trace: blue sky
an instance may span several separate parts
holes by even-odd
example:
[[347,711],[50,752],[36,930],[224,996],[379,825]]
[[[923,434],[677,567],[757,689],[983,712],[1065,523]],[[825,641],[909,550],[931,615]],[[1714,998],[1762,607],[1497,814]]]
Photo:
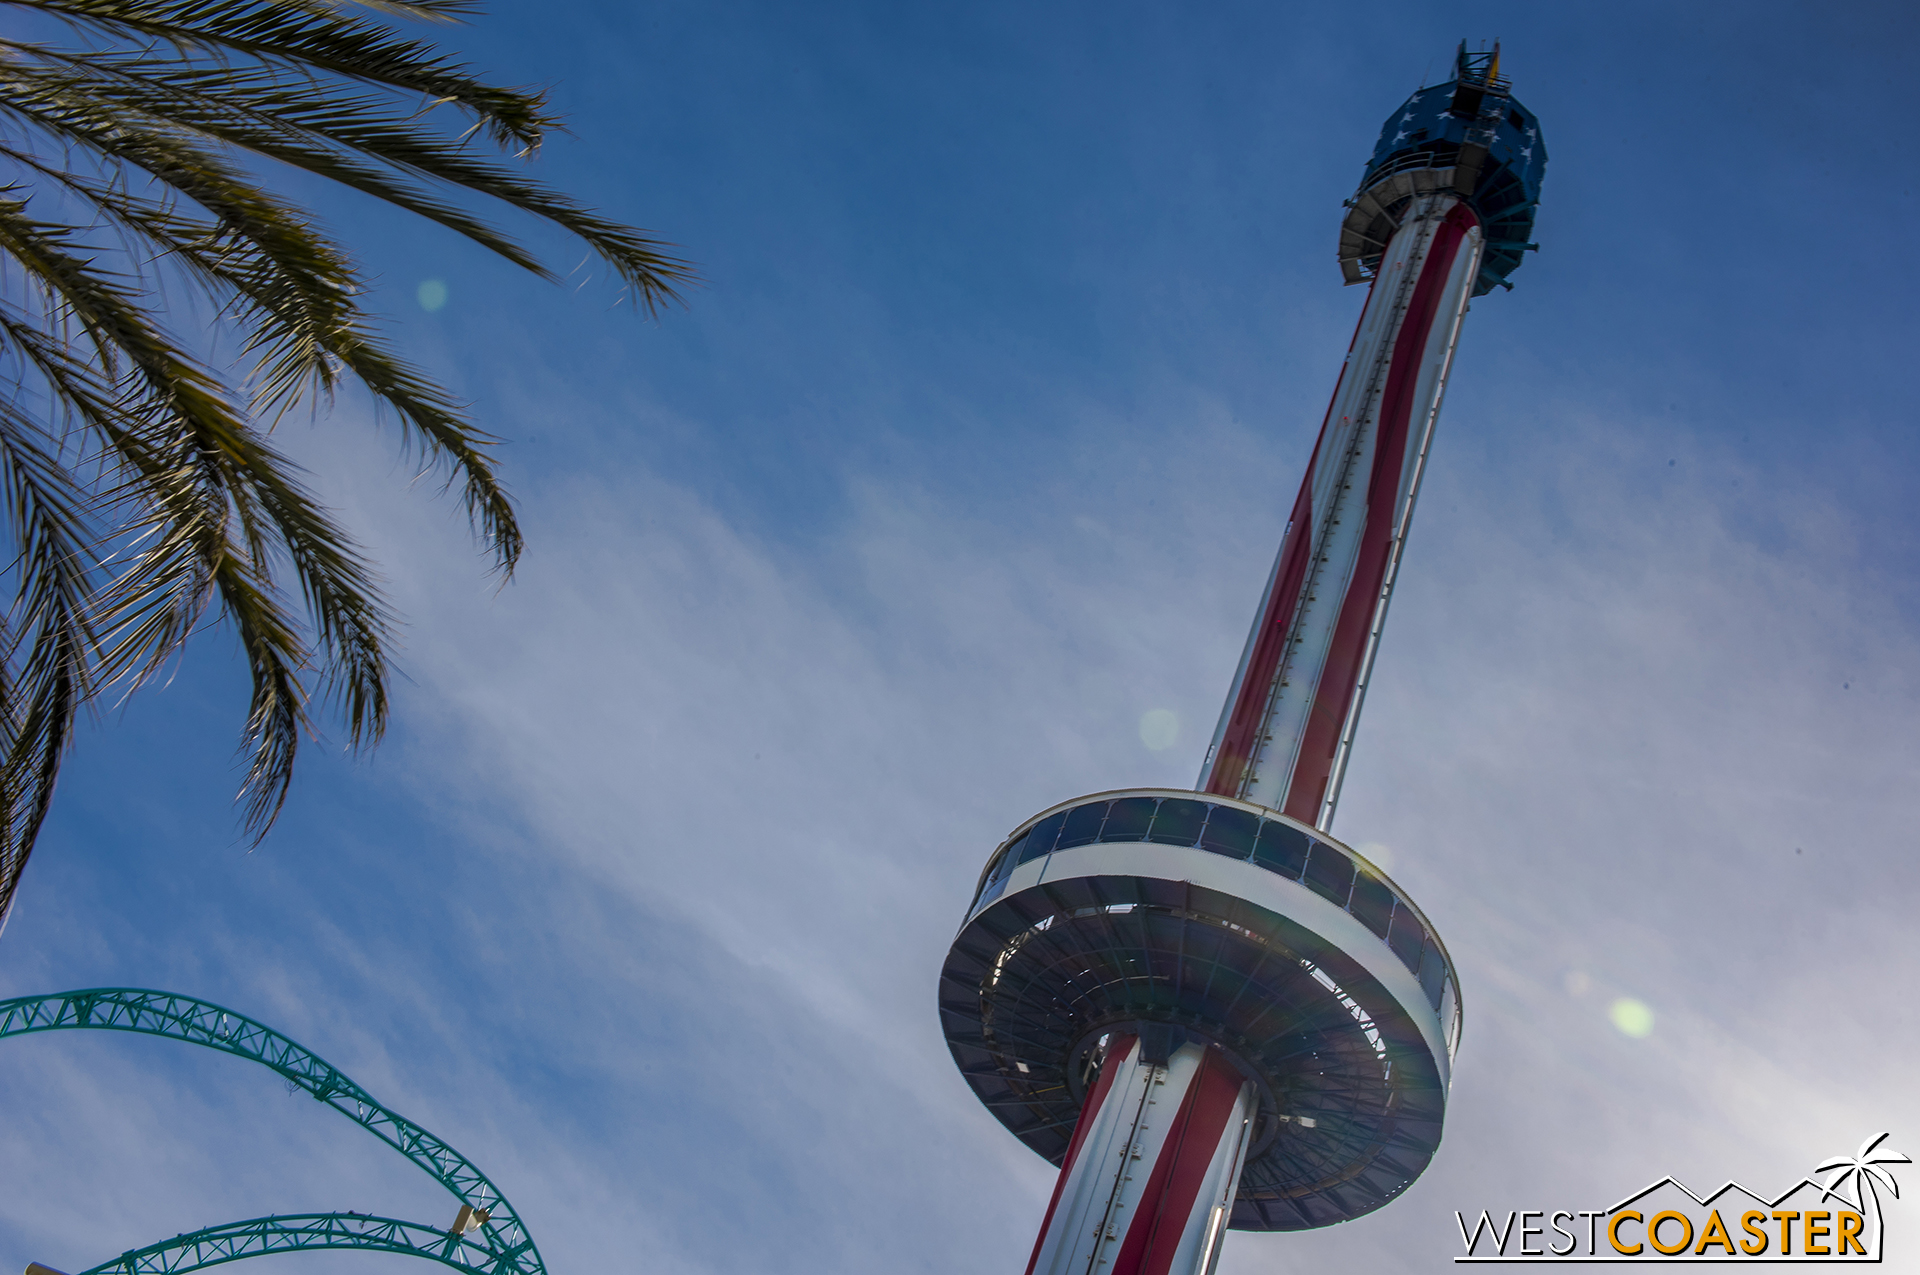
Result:
[[[398,729],[369,760],[314,746],[280,829],[248,854],[230,806],[245,690],[225,636],[204,638],[172,680],[86,731],[0,947],[0,995],[130,984],[198,994],[272,1022],[476,1159],[512,1197],[554,1270],[975,1272],[1023,1264],[1052,1175],[972,1101],[939,1040],[933,982],[977,869],[1006,830],[1053,801],[1118,785],[1191,783],[1360,303],[1332,260],[1339,215],[1384,117],[1465,38],[1494,38],[1551,151],[1536,256],[1470,316],[1335,832],[1381,856],[1437,924],[1462,969],[1467,1024],[1444,1147],[1423,1180],[1382,1213],[1310,1236],[1234,1236],[1222,1272],[1445,1268],[1457,1209],[1601,1208],[1656,1177],[1782,1185],[1882,1128],[1912,1152],[1920,1113],[1903,1061],[1913,1055],[1916,596],[1913,241],[1899,220],[1915,184],[1906,136],[1920,19],[1899,4],[849,5],[502,6],[447,39],[501,81],[550,84],[573,129],[538,161],[542,176],[685,247],[709,280],[684,311],[636,321],[602,280],[557,289],[348,195],[308,192],[361,251],[397,334],[501,435],[532,540],[516,582],[498,590],[458,518],[354,402],[281,435],[377,553],[408,623]],[[75,1035],[9,1041],[0,1055],[0,1263],[77,1270],[161,1235],[258,1213],[348,1208],[451,1221],[449,1197],[349,1124],[237,1062],[152,1041]],[[1651,1035],[1622,1036],[1608,1007],[1629,996],[1653,1008]],[[1180,739],[1151,751],[1137,726],[1155,708],[1178,715]],[[273,1258],[319,1272],[396,1259]]]

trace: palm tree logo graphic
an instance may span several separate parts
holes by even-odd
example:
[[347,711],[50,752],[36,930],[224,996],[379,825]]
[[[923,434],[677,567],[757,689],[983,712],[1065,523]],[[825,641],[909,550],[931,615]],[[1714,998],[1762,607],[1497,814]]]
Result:
[[[1898,1184],[1885,1165],[1913,1163],[1909,1156],[1881,1147],[1890,1134],[1882,1132],[1865,1141],[1853,1155],[1833,1157],[1816,1166],[1815,1173],[1831,1172],[1832,1176],[1821,1189],[1824,1198],[1838,1198],[1871,1218],[1872,1252],[1877,1256],[1880,1249],[1881,1217],[1878,1187],[1883,1186],[1895,1199],[1899,1197]],[[1849,1197],[1843,1188],[1850,1184],[1854,1194]]]

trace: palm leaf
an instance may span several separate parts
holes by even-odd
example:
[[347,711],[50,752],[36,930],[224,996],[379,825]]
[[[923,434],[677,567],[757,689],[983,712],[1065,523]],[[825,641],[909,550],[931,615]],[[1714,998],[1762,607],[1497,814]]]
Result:
[[[329,179],[436,223],[543,277],[555,277],[537,257],[469,204],[474,196],[557,227],[583,241],[648,313],[677,300],[695,275],[664,243],[538,183],[507,161],[531,156],[558,122],[543,94],[496,86],[379,18],[445,24],[472,12],[465,0],[387,0],[350,6],[323,0],[0,0],[66,27],[72,42],[0,38],[0,257],[12,266],[0,291],[0,500],[14,550],[0,640],[0,913],[5,912],[48,806],[76,713],[105,693],[126,694],[152,678],[210,619],[231,626],[252,673],[241,796],[247,829],[262,837],[283,808],[302,738],[317,730],[316,703],[357,748],[377,742],[388,723],[392,614],[370,564],[264,433],[289,408],[355,383],[399,419],[404,445],[419,447],[461,493],[476,532],[510,573],[523,545],[512,503],[497,475],[492,439],[452,396],[386,346],[361,306],[366,290],[348,251],[260,178],[266,160]],[[211,331],[237,341],[239,375],[224,374]]]

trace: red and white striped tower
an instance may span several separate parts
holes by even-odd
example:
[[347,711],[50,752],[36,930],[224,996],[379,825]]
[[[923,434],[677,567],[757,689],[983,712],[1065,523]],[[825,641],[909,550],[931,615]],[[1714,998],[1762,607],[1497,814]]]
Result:
[[966,1081],[1009,1130],[1061,1168],[1026,1275],[1211,1275],[1227,1229],[1299,1230],[1353,1219],[1398,1197],[1438,1149],[1462,1011],[1454,968],[1427,918],[1384,873],[1328,834],[1465,312],[1471,298],[1505,282],[1527,248],[1545,159],[1537,127],[1498,76],[1498,50],[1470,55],[1462,45],[1455,81],[1415,93],[1387,124],[1342,226],[1340,260],[1349,282],[1371,281],[1370,291],[1195,792],[1139,788],[1091,795],[1048,809],[1019,826],[991,855],[942,974],[941,1009],[949,1045]]
[[[1384,254],[1224,710],[1199,790],[1260,805],[1324,828],[1329,820],[1405,537],[1455,344],[1479,266],[1481,235],[1475,214],[1451,191],[1419,195]],[[1192,1042],[1156,1060],[1131,1036],[1115,1042],[1083,1109],[1026,1275],[1161,1275],[1210,1271],[1224,1231],[1252,1123],[1254,1087],[1216,1049]]]
[[1084,1106],[1027,1270],[1028,1275],[1079,1275],[1091,1271],[1209,1271],[1226,1226],[1256,1112],[1255,1086],[1213,1047],[1187,1042],[1156,1062],[1137,1036],[1121,1032],[1109,1043],[1106,1058]]
[[1367,300],[1201,775],[1200,790],[1247,800],[1323,828],[1329,827],[1411,519],[1463,317],[1479,274],[1483,238],[1477,215],[1452,189],[1416,194],[1388,245]]

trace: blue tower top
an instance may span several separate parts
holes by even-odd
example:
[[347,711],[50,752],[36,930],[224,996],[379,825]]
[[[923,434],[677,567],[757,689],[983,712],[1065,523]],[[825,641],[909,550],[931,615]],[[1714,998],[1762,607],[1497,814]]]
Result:
[[1499,45],[1486,52],[1469,52],[1462,42],[1453,80],[1415,92],[1385,123],[1343,228],[1340,255],[1349,283],[1370,279],[1397,221],[1393,215],[1418,191],[1444,187],[1455,190],[1479,215],[1486,245],[1473,295],[1484,295],[1496,285],[1511,287],[1506,277],[1519,266],[1523,252],[1538,247],[1531,240],[1547,155],[1536,118],[1511,96],[1509,82],[1499,75]]

